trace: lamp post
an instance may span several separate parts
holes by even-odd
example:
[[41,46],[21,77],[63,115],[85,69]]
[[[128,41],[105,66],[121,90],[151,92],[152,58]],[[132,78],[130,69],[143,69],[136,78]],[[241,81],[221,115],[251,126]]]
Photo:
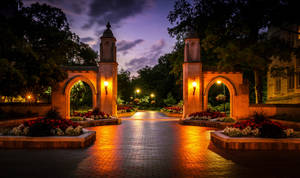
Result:
[[108,82],[106,81],[104,81],[105,92],[107,96],[108,92],[108,88],[107,90],[108,84]]
[[152,98],[156,97],[155,96],[155,94],[151,93],[150,96]]
[[197,84],[194,80],[194,82],[192,82],[193,90],[193,95],[195,95],[195,92]]
[[137,98],[138,94],[142,91],[140,89],[136,89],[136,92],[135,93]]
[[224,105],[224,112],[226,115],[226,100],[225,89],[225,85],[224,83],[223,85],[221,80],[219,80],[218,79],[217,84],[221,85],[219,84],[222,84],[223,89],[224,101],[223,99]]

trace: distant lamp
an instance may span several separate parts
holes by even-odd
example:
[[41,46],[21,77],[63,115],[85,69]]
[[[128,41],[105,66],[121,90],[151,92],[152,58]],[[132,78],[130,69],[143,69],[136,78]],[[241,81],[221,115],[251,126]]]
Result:
[[31,95],[27,95],[27,99],[29,100],[33,97]]
[[107,88],[109,83],[106,81],[104,81],[104,84],[106,96],[108,93],[108,92]]
[[140,89],[137,89],[136,92],[138,95],[140,93]]
[[220,84],[222,83],[221,80],[216,80],[218,81],[215,83]]
[[195,95],[195,92],[197,84],[194,80],[194,82],[192,82],[193,90],[193,95]]
[[152,92],[150,95],[151,98],[154,98],[155,96]]

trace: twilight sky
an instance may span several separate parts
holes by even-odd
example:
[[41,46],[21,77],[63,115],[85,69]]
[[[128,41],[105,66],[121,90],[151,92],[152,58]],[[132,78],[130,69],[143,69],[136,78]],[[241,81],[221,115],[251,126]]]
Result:
[[127,69],[134,73],[139,69],[147,65],[152,66],[156,64],[159,56],[172,50],[175,40],[170,37],[166,28],[171,26],[167,19],[167,16],[170,10],[172,10],[175,0],[23,0],[25,6],[35,2],[46,3],[52,6],[62,9],[67,16],[72,31],[79,35],[82,41],[90,45],[95,50],[99,51],[99,38],[104,30],[107,21],[110,21],[114,35],[117,40],[117,48],[119,68]]

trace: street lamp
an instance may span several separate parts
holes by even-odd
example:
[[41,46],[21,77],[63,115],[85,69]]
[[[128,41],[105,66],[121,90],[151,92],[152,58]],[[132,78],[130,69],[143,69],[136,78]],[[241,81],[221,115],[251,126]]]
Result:
[[192,82],[193,90],[193,95],[195,95],[195,92],[197,84],[194,80],[194,82]]
[[156,97],[155,96],[155,94],[151,93],[150,96],[152,98]]
[[109,83],[106,81],[104,81],[104,84],[106,96],[108,93],[108,92],[107,88]]
[[224,101],[224,112],[226,115],[226,101],[225,88],[225,84],[222,84],[222,82],[221,80],[217,80],[217,82],[216,82],[219,86],[221,83],[223,86],[223,91],[224,99],[223,103]]
[[136,92],[138,95],[140,93],[140,89],[137,89]]
[[140,89],[136,89],[135,93],[135,97],[137,97],[137,95],[142,91]]

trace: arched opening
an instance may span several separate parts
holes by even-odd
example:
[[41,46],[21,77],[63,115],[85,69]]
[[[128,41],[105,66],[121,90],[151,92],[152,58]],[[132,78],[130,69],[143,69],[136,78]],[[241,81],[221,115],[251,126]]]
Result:
[[230,93],[228,89],[225,84],[219,80],[211,86],[208,92],[208,104],[207,108],[212,111],[222,112],[226,114],[226,116],[230,116]]
[[[235,101],[234,101],[236,94],[237,96],[237,91],[233,83],[227,78],[223,76],[218,76],[214,78],[210,80],[210,81],[206,86],[204,92],[204,110],[207,110],[209,105],[209,92],[212,87],[216,85],[220,85],[219,90],[221,91],[223,88],[223,94],[224,92],[224,86],[225,88],[225,96],[227,96],[227,98],[228,99],[224,100],[229,102],[229,107],[227,108],[225,108],[227,112],[229,117],[235,117],[235,111],[233,107]],[[218,92],[218,89],[217,90]]]
[[84,83],[86,87],[86,85],[87,85],[91,91],[92,95],[92,108],[95,108],[96,106],[96,102],[97,94],[96,90],[94,86],[95,86],[89,79],[81,75],[78,75],[71,78],[66,82],[64,86],[63,93],[65,96],[65,115],[67,119],[70,119],[71,107],[70,96],[71,98],[71,91],[74,85],[80,81]]
[[92,90],[88,84],[87,83],[80,80],[72,86],[70,93],[70,113],[71,117],[74,116],[79,116],[83,114],[84,113],[86,113],[93,108],[93,99],[92,94],[93,96]]

